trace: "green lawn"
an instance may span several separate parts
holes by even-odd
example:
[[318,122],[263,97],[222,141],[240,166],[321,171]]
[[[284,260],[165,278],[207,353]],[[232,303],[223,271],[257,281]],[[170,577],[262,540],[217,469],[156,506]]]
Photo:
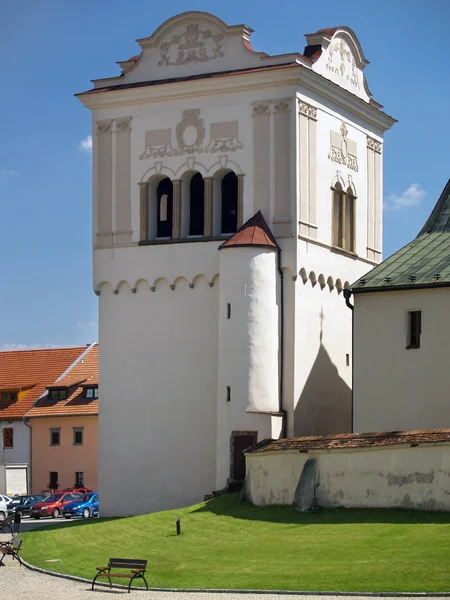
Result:
[[[288,506],[259,508],[247,503],[239,504],[237,494],[229,494],[188,508],[121,519],[100,519],[74,522],[62,527],[50,523],[48,527],[24,533],[23,556],[28,563],[54,571],[90,578],[95,574],[95,566],[105,564],[110,557],[147,558],[149,587],[269,589],[301,590],[438,592],[450,591],[450,514],[394,510],[321,510],[308,514],[296,514]],[[175,519],[181,516],[182,535],[175,536]],[[60,558],[60,562],[44,562]]]

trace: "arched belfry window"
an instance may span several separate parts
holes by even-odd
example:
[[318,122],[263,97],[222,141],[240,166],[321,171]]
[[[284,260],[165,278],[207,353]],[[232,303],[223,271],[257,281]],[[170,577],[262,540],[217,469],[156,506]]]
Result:
[[202,236],[204,233],[204,204],[205,196],[204,181],[202,176],[200,173],[196,173],[191,179],[189,188],[190,194],[189,221],[189,236]]
[[237,229],[238,209],[238,178],[234,172],[228,172],[223,178],[221,182],[221,234],[235,233]]
[[173,186],[172,182],[169,178],[165,178],[157,185],[156,198],[156,238],[172,238],[173,207]]
[[355,252],[356,245],[355,240],[356,197],[351,187],[346,190],[344,190],[341,184],[337,182],[332,189],[333,195],[333,216],[332,239],[333,245],[351,252]]

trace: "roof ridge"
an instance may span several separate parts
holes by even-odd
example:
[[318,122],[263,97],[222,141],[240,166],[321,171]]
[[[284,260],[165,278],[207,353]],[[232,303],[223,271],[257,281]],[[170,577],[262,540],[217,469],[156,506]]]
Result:
[[428,233],[450,233],[450,179],[449,179],[431,213],[424,225],[417,236],[418,237]]

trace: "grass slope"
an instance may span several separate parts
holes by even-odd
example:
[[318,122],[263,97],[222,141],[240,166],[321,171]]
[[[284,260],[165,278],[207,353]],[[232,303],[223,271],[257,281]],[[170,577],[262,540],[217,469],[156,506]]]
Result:
[[[237,494],[230,494],[187,508],[122,519],[104,519],[74,522],[63,527],[53,526],[24,533],[23,558],[33,565],[64,573],[90,578],[95,575],[95,566],[107,564],[109,557],[148,558],[148,580],[150,587],[179,587],[300,590],[439,592],[450,590],[450,514],[394,510],[322,510],[307,514],[296,514],[288,506],[255,507],[247,503],[239,504]],[[181,516],[182,536],[175,536],[175,518]],[[61,562],[45,563],[49,559],[61,559]]]

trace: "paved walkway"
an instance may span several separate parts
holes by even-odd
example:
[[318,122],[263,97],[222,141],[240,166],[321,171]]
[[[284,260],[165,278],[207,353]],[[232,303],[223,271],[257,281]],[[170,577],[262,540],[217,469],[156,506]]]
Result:
[[[124,590],[110,590],[103,587],[99,587],[92,591],[87,583],[83,583],[50,576],[35,572],[18,565],[17,561],[12,561],[11,557],[5,557],[5,567],[0,567],[0,597],[12,600],[92,600],[96,598],[99,600],[116,599],[121,596],[130,600],[255,600],[259,599],[266,600],[293,600],[294,598],[308,600],[343,600],[347,598],[354,600],[354,597],[318,596],[302,596],[267,594],[245,594],[165,592],[150,592],[134,591],[129,594]],[[402,600],[409,600],[405,596]],[[435,596],[432,600],[437,600]]]

